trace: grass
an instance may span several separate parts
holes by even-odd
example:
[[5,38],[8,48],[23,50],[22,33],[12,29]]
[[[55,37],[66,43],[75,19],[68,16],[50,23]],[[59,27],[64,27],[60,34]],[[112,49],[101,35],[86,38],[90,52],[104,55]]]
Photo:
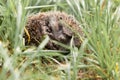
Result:
[[[84,0],[29,0],[0,0],[0,80],[55,80],[99,80],[97,79],[106,80],[120,80],[120,46],[120,36],[119,38],[120,32],[120,14],[119,16],[120,10],[120,1],[118,0]],[[74,15],[79,22],[80,22],[81,26],[83,29],[86,36],[80,48],[75,48],[77,47],[72,46],[72,39],[71,42],[71,46],[67,46],[70,48],[70,54],[66,55],[64,55],[60,54],[60,51],[47,50],[43,50],[44,46],[45,46],[49,39],[47,35],[41,44],[37,47],[31,47],[25,46],[23,37],[24,27],[26,23],[26,20],[29,15],[39,12],[46,11],[52,11],[63,11],[70,14]],[[64,60],[64,64],[55,59],[53,56],[59,56],[61,60]],[[44,56],[48,63],[42,60]]]

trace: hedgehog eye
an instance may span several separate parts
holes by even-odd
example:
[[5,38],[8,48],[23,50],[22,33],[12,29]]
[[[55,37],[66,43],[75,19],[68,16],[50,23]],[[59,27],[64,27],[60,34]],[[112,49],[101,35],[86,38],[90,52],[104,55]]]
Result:
[[52,29],[49,25],[46,29],[47,32],[51,33],[52,31]]
[[61,15],[59,18],[61,21],[63,19]]

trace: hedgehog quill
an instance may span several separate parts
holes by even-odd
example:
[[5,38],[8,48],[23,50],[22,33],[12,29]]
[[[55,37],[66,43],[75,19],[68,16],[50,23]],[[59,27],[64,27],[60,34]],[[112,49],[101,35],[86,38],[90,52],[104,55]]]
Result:
[[[73,35],[74,37],[73,42],[76,47],[80,47],[82,42],[81,38],[79,37],[83,37],[83,32],[81,27],[80,26],[80,25],[76,19],[71,15],[69,15],[63,12],[59,12],[59,11],[54,12],[50,11],[52,12],[43,12],[33,15],[29,17],[28,18],[27,23],[25,27],[25,29],[24,36],[23,36],[25,39],[25,45],[34,46],[38,46],[43,39],[44,34],[49,36],[51,40],[54,40],[59,42],[65,45],[70,45],[70,41]],[[51,41],[49,41],[45,47],[45,49],[52,50],[67,50],[61,46],[56,44]],[[77,36],[78,35],[80,36]]]

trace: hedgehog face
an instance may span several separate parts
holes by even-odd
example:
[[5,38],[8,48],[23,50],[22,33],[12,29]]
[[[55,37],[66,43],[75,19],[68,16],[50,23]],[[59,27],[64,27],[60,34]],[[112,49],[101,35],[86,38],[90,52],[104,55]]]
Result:
[[[51,38],[56,40],[59,41],[67,42],[68,39],[72,37],[72,32],[67,28],[66,27],[64,24],[60,23],[60,20],[55,16],[53,16],[49,18],[49,29],[50,29],[52,33],[49,34],[50,33],[47,33],[51,36]],[[67,34],[66,35],[66,33],[67,33]]]

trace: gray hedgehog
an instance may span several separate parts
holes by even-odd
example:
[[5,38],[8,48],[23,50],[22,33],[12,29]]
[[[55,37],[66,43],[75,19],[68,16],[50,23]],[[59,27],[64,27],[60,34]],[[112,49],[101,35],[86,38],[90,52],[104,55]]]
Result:
[[[31,45],[38,46],[43,39],[44,34],[49,36],[51,40],[55,40],[66,45],[70,45],[70,41],[72,37],[73,36],[74,36],[74,40],[73,38],[74,44],[75,46],[80,47],[80,46],[82,42],[81,37],[83,37],[83,33],[82,29],[81,29],[79,24],[75,19],[74,17],[63,12],[54,12],[50,11],[52,12],[43,12],[33,15],[29,17],[26,25],[25,28],[24,39],[25,37],[25,45]],[[56,44],[51,41],[49,41],[45,47],[45,49],[54,50],[67,50],[61,46],[60,46]]]

